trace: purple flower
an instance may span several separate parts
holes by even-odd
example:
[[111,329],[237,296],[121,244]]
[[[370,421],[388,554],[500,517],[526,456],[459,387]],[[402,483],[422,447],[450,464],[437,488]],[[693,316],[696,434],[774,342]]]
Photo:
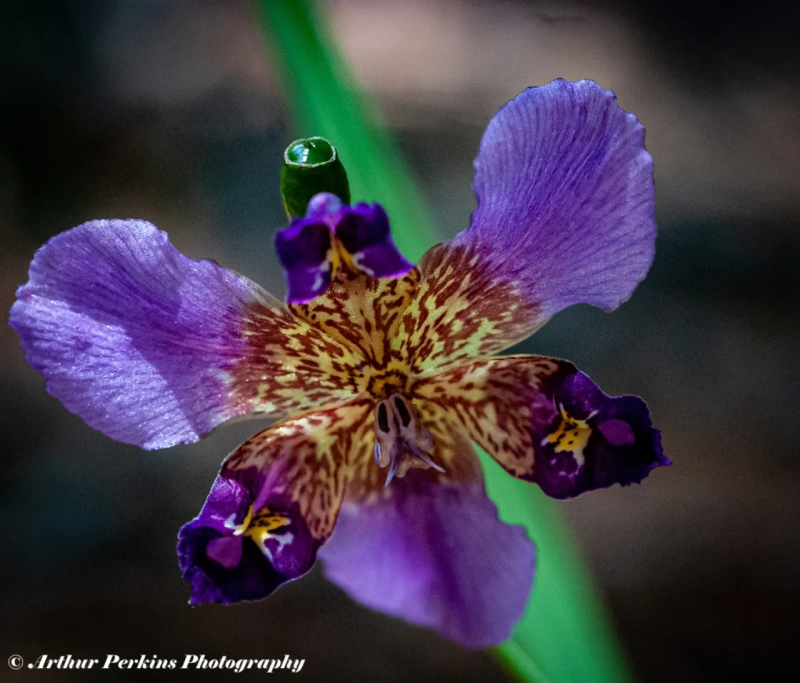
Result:
[[527,90],[501,109],[488,126],[475,164],[478,204],[468,230],[429,251],[413,268],[392,243],[387,216],[379,205],[344,206],[332,195],[317,195],[303,218],[277,234],[276,245],[290,287],[287,307],[253,283],[211,261],[193,261],[176,252],[164,234],[145,221],[95,220],[55,237],[37,252],[10,316],[32,366],[45,375],[48,390],[92,426],[117,439],[151,449],[195,441],[218,424],[236,416],[257,413],[279,420],[228,456],[199,516],[180,530],[178,554],[194,603],[261,598],[310,569],[320,550],[329,577],[366,605],[439,630],[468,646],[501,643],[521,615],[532,584],[535,551],[522,528],[501,523],[485,489],[472,442],[485,450],[512,475],[537,484],[552,497],[565,498],[598,488],[641,481],[653,468],[668,464],[643,400],[632,396],[608,397],[568,361],[539,356],[491,356],[523,340],[565,306],[585,302],[610,311],[630,296],[651,265],[654,248],[652,157],[644,150],[642,126],[594,82],[558,82]]

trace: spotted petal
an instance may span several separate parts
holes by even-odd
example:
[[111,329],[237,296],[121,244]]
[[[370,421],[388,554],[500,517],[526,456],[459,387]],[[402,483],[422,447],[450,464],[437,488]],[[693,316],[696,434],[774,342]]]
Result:
[[480,647],[498,644],[506,639],[523,612],[533,580],[534,550],[522,527],[506,525],[498,520],[496,506],[488,499],[481,482],[441,487],[416,477],[419,471],[412,471],[402,480],[393,482],[390,496],[377,498],[363,506],[345,506],[331,541],[320,552],[327,576],[357,600],[370,607],[437,630],[467,646]]
[[495,353],[527,337],[558,311],[575,303],[588,303],[610,311],[627,298],[645,275],[653,259],[655,234],[652,160],[644,147],[644,130],[635,117],[616,106],[614,95],[590,81],[573,83],[557,80],[546,86],[526,90],[496,113],[484,134],[476,162],[474,188],[479,201],[469,228],[445,245],[434,247],[418,264],[422,279],[419,298],[404,314],[404,343],[414,359],[415,371],[431,370],[467,358]]
[[364,361],[353,375],[360,389],[376,393],[372,378],[388,371],[397,374],[406,373],[405,359],[400,355],[398,328],[403,314],[417,293],[419,273],[415,268],[404,276],[396,278],[373,278],[344,262],[337,268],[332,285],[321,295],[306,304],[291,306],[292,312],[319,329],[345,347]]
[[467,434],[511,474],[521,479],[537,482],[546,493],[556,498],[568,498],[590,490],[607,487],[617,483],[624,485],[641,481],[652,469],[671,463],[662,453],[659,430],[653,429],[647,406],[636,396],[609,397],[569,362],[538,356],[510,356],[475,361],[454,367],[416,383],[414,394],[455,419]]
[[486,260],[471,249],[450,243],[433,247],[423,257],[414,273],[418,281],[415,294],[399,318],[392,340],[394,356],[403,359],[411,374],[422,375],[470,358],[494,353],[528,336],[538,324],[540,310],[537,304],[523,296],[515,284],[501,279]]
[[371,444],[367,437],[371,421],[371,402],[356,399],[280,423],[251,438],[228,458],[199,516],[180,530],[178,551],[181,568],[192,587],[192,603],[209,601],[226,603],[265,597],[281,585],[306,573],[314,563],[318,549],[330,536],[338,515],[353,458],[368,458]]
[[90,222],[54,237],[38,251],[30,267],[30,281],[19,289],[9,320],[20,336],[29,363],[46,378],[48,391],[90,424],[113,438],[152,449],[194,441],[219,423],[234,416],[257,412],[277,416],[352,396],[345,370],[358,362],[351,351],[292,315],[283,305],[247,279],[208,260],[194,261],[178,253],[164,233],[145,221],[102,220]]

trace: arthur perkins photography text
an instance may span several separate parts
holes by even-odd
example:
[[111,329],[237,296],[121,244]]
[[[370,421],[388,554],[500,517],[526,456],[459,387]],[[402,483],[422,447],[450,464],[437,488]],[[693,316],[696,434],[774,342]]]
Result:
[[165,670],[188,669],[192,670],[211,669],[231,670],[237,673],[252,669],[261,670],[267,673],[287,672],[296,673],[301,671],[305,663],[305,659],[294,659],[287,655],[280,659],[265,658],[263,659],[219,657],[207,657],[201,654],[186,654],[180,659],[168,659],[155,656],[141,655],[137,657],[127,658],[114,654],[105,655],[104,659],[90,658],[77,658],[70,654],[54,657],[43,654],[34,662],[28,664],[29,669],[112,669],[116,670],[129,669],[160,669]]

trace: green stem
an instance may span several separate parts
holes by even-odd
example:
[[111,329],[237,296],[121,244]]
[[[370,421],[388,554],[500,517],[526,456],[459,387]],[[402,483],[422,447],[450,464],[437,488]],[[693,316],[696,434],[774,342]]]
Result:
[[524,615],[514,631],[511,639],[496,649],[501,659],[522,680],[556,683],[580,681],[623,683],[632,679],[627,663],[607,614],[562,515],[559,502],[547,497],[539,488],[511,477],[485,453],[480,452],[489,494],[497,504],[503,521],[524,525],[537,546],[537,565],[533,591]]
[[[271,55],[281,77],[298,137],[324,136],[335,145],[347,170],[353,201],[380,201],[390,214],[395,241],[411,260],[417,260],[436,239],[432,222],[408,170],[387,133],[369,123],[377,118],[374,104],[355,91],[352,78],[308,0],[261,0],[258,4]],[[537,571],[533,592],[524,615],[509,641],[492,651],[519,680],[538,683],[618,683],[632,680],[612,627],[556,503],[544,496],[538,488],[511,478],[485,454],[481,454],[489,493],[498,506],[502,520],[524,525],[537,547]]]

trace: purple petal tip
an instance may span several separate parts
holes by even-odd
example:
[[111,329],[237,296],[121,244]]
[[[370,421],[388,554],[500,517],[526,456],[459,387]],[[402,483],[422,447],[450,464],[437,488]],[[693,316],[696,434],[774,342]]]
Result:
[[[264,476],[246,471],[222,474],[218,477],[198,517],[180,529],[178,548],[179,563],[185,578],[191,585],[191,604],[214,602],[225,604],[266,597],[287,581],[297,578],[308,571],[316,559],[317,544],[312,541],[305,523],[295,507],[279,512],[287,520],[271,533],[263,533],[264,527],[253,507],[263,509],[274,498],[264,488]],[[268,514],[273,516],[276,511],[270,508]]]
[[546,493],[554,498],[570,498],[587,491],[608,487],[614,484],[627,485],[640,482],[655,468],[672,464],[663,453],[660,432],[652,426],[649,410],[643,400],[635,396],[610,397],[603,393],[584,373],[578,372],[567,377],[554,389],[553,400],[558,413],[547,431],[539,431],[533,435],[540,447],[535,466],[535,480]]

